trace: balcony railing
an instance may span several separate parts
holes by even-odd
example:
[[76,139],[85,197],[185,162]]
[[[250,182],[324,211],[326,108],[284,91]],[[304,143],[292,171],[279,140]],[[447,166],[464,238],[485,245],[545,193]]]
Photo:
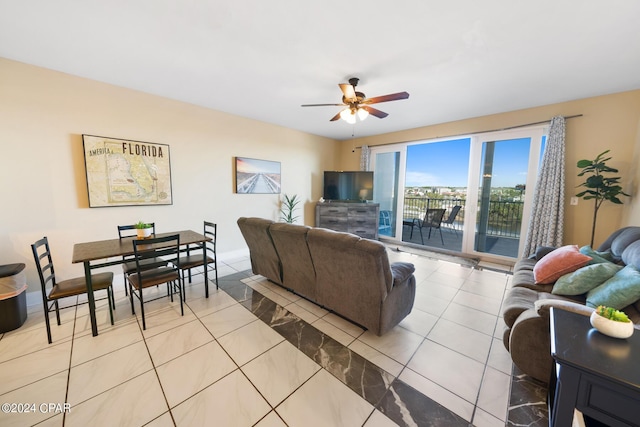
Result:
[[[489,205],[487,231],[488,236],[519,238],[522,221],[523,209],[523,202],[519,201],[490,201]],[[403,220],[410,220],[413,218],[422,218],[428,208],[442,208],[446,209],[445,215],[443,220],[446,220],[452,208],[457,205],[463,206],[452,225],[454,228],[461,229],[464,221],[466,201],[465,199],[437,199],[421,197],[405,197],[404,202]],[[480,205],[477,212],[481,212],[481,207]]]

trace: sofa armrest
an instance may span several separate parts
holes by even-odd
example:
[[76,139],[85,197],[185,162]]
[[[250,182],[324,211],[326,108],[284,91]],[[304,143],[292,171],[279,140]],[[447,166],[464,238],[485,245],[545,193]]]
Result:
[[415,271],[415,267],[413,264],[404,262],[395,262],[390,265],[393,279],[393,286],[399,285],[407,281]]
[[549,381],[550,375],[552,370],[553,362],[550,349],[550,341],[549,318],[540,315],[535,311],[534,307],[523,312],[518,318],[511,329],[509,336],[509,341],[508,346],[512,361],[524,373],[536,379],[545,383]]
[[548,318],[549,316],[550,307],[562,309],[568,311],[586,316],[590,316],[594,309],[578,303],[570,301],[555,299],[541,299],[534,302],[535,310],[540,316]]

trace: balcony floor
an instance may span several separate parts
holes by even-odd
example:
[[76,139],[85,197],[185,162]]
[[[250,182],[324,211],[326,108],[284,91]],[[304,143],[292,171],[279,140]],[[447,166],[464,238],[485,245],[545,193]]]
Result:
[[[403,229],[402,241],[405,242],[433,249],[455,252],[462,252],[462,232],[459,230],[454,230],[443,226],[441,231],[435,229],[431,231],[431,235],[429,238],[429,228],[422,229],[423,236],[422,240],[419,229],[416,226],[411,234],[411,226],[404,226]],[[487,236],[485,253],[516,258],[518,257],[518,251],[519,239],[510,237]],[[384,231],[380,231],[381,236],[385,235]]]

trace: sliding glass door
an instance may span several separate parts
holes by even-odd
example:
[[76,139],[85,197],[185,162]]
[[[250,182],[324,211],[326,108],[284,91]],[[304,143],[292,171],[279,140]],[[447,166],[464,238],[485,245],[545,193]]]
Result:
[[402,205],[402,201],[398,199],[400,184],[400,172],[403,168],[401,158],[404,158],[400,151],[387,151],[381,150],[376,152],[372,153],[372,166],[375,171],[374,176],[374,202],[380,203],[379,235],[389,237],[394,237],[397,235],[398,223],[398,210]]
[[521,234],[522,218],[524,210],[524,198],[526,187],[526,181],[531,138],[521,138],[511,140],[483,141],[480,168],[479,186],[477,202],[478,213],[476,219],[474,250],[478,252],[507,256],[517,255]]
[[528,129],[483,134],[473,137],[472,164],[469,198],[474,203],[468,203],[468,222],[465,226],[465,247],[467,253],[513,258],[519,257],[526,233],[544,133],[542,128]]
[[[403,219],[404,223],[402,241],[457,252],[462,251],[463,242],[461,228],[464,221],[467,196],[468,176],[471,138],[460,139],[442,140],[419,144],[415,144],[407,146],[407,163],[405,179]],[[427,229],[420,226],[427,212],[442,216],[442,221],[439,228]]]
[[[429,249],[449,251],[482,256],[486,258],[517,258],[523,245],[545,129],[541,127],[472,135],[467,137],[372,147],[372,168],[375,172],[374,201],[380,203],[380,235],[406,244],[423,246]],[[424,221],[426,214],[436,211],[443,216],[437,226],[428,227]]]

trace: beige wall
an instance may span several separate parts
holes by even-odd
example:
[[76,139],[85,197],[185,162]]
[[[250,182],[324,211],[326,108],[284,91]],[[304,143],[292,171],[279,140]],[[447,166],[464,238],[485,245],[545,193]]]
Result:
[[605,150],[610,149],[611,160],[608,165],[619,169],[625,191],[631,194],[632,198],[623,198],[625,205],[619,206],[606,202],[599,211],[595,240],[596,247],[614,230],[625,225],[640,225],[640,200],[638,196],[640,177],[640,172],[636,166],[640,158],[640,90],[579,100],[430,126],[393,133],[343,142],[340,149],[341,169],[350,170],[359,167],[360,150],[352,151],[354,146],[383,144],[397,142],[425,140],[432,138],[490,130],[547,120],[556,115],[570,116],[583,113],[583,117],[568,120],[566,127],[566,171],[565,242],[583,245],[590,242],[593,207],[592,201],[580,200],[577,206],[569,206],[569,198],[577,193],[576,186],[582,181],[576,176],[579,171],[575,164],[581,159],[592,159]]
[[[280,161],[282,165],[282,187],[285,194],[298,194],[304,201],[304,224],[314,224],[314,203],[322,194],[322,170],[358,169],[359,149],[352,153],[353,146],[415,140],[499,128],[545,120],[557,114],[585,116],[567,121],[567,196],[573,195],[578,182],[575,164],[579,158],[592,158],[605,149],[612,149],[613,165],[619,168],[627,191],[634,195],[621,207],[605,204],[600,215],[596,242],[602,241],[612,230],[627,224],[640,225],[639,172],[635,166],[640,158],[640,90],[431,126],[368,138],[337,142],[293,130],[7,60],[0,58],[0,145],[2,154],[1,181],[0,264],[23,262],[28,265],[28,278],[32,292],[37,284],[29,245],[45,234],[50,238],[58,273],[65,276],[82,273],[81,267],[70,264],[73,243],[115,237],[117,225],[141,220],[157,222],[158,230],[199,229],[204,219],[215,221],[220,225],[219,252],[230,256],[247,248],[234,222],[240,216],[258,216],[277,219],[279,203],[278,195],[238,195],[233,192],[233,156],[241,156]],[[82,133],[170,144],[174,205],[88,209],[81,137]],[[588,244],[592,205],[581,200],[579,206],[566,206],[565,241]]]
[[631,171],[629,175],[628,183],[625,187],[626,193],[633,195],[632,202],[623,212],[623,218],[622,223],[629,225],[640,225],[640,162],[640,119],[638,123],[635,141],[635,149],[633,157],[631,161]]
[[[29,245],[44,235],[49,237],[58,273],[63,277],[82,274],[81,266],[71,264],[73,243],[117,237],[116,225],[145,221],[155,221],[159,232],[186,229],[200,230],[204,219],[219,223],[219,251],[222,257],[246,250],[246,246],[235,222],[239,216],[256,216],[274,219],[279,217],[279,195],[239,195],[234,193],[234,155],[282,162],[282,193],[299,195],[305,203],[299,222],[314,224],[313,202],[322,196],[322,170],[336,168],[337,142],[297,131],[60,73],[0,58],[0,144],[2,156],[1,181],[0,264],[22,262],[27,264],[30,291],[37,290],[38,282]],[[173,206],[158,206],[88,208],[82,141],[82,133],[166,144],[170,146]]]

